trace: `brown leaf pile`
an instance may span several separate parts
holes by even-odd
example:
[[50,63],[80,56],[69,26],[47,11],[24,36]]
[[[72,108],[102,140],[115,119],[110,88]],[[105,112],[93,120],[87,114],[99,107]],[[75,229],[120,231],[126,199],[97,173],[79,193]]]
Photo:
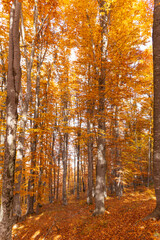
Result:
[[143,218],[153,210],[155,206],[155,200],[152,191],[149,190],[142,193],[137,192],[125,194],[120,200],[114,197],[111,197],[106,200],[106,211],[103,216],[93,217],[92,214],[94,209],[94,205],[90,206],[86,205],[86,197],[79,201],[71,197],[67,206],[63,206],[59,203],[55,203],[43,206],[39,215],[34,215],[29,217],[24,221],[13,226],[13,240],[29,240],[27,239],[35,240],[78,240],[82,239],[95,240],[116,240],[120,239],[127,240],[146,240],[153,239],[155,240],[160,239],[160,222],[151,220],[143,222]]

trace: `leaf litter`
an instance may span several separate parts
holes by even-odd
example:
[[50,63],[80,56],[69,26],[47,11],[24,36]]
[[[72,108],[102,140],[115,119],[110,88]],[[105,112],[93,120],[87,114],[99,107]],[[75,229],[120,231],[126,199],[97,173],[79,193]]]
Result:
[[27,217],[25,221],[17,223],[13,227],[13,240],[79,240],[118,240],[116,239],[125,240],[156,240],[160,239],[160,221],[148,220],[143,222],[143,218],[153,211],[156,203],[153,191],[148,190],[143,192],[125,193],[124,196],[119,199],[115,197],[110,197],[106,199],[106,210],[104,215],[96,216],[97,217],[92,216],[94,209],[94,204],[88,206],[86,202],[86,197],[84,194],[79,202],[75,196],[70,197],[67,206],[63,206],[60,202],[56,202],[49,204],[43,206],[39,215],[34,215]]

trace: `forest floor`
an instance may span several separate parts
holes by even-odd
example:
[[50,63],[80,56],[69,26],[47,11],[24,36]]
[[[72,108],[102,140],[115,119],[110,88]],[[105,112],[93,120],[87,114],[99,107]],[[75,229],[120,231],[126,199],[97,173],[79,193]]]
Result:
[[143,218],[149,214],[155,208],[155,202],[154,191],[145,189],[147,190],[143,192],[138,191],[134,192],[126,193],[124,195],[120,200],[115,197],[108,197],[106,200],[106,213],[102,216],[92,216],[95,204],[88,206],[84,195],[81,200],[77,200],[73,195],[69,200],[67,206],[64,206],[57,202],[42,206],[40,214],[27,217],[25,221],[18,223],[13,226],[13,240],[62,240],[80,240],[84,239],[93,240],[116,240],[120,239],[125,240],[146,240],[153,239],[155,240],[160,239],[160,221],[148,220],[143,222]]

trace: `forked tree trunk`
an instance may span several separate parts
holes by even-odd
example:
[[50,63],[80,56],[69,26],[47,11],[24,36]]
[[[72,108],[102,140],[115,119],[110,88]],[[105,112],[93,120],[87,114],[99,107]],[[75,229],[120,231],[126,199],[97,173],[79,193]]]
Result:
[[154,3],[154,10],[153,31],[153,56],[154,76],[154,128],[153,132],[154,134],[153,155],[153,166],[154,182],[156,198],[156,207],[154,211],[147,217],[144,219],[153,218],[160,219],[160,43],[160,0],[155,0]]
[[18,100],[18,96],[20,91],[21,81],[20,54],[19,37],[20,37],[19,30],[19,26],[21,7],[21,3],[17,0],[15,0],[12,6],[10,14],[10,22],[9,45],[9,54],[8,73],[7,86],[6,117],[7,122],[6,123],[6,131],[5,148],[5,152],[3,172],[2,200],[1,206],[0,219],[0,240],[8,240],[12,239],[13,210],[13,198],[14,176],[15,167],[16,149],[16,136],[18,115],[17,112]]

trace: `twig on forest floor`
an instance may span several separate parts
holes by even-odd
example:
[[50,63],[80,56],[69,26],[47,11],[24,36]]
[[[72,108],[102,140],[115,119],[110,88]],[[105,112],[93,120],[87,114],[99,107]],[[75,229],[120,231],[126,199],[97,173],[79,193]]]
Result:
[[60,230],[60,229],[57,225],[55,220],[54,219],[53,223],[47,232],[43,239],[43,240],[47,239],[46,238],[50,233],[54,225],[55,225],[56,229],[57,227],[57,232],[61,231]]

